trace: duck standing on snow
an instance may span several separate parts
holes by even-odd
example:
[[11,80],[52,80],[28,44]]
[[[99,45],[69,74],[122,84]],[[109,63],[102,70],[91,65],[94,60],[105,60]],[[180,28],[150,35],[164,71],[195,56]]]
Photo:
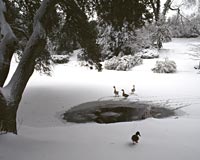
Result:
[[117,91],[115,86],[113,86],[114,90],[114,94],[115,96],[119,96],[119,91]]
[[131,139],[132,139],[133,143],[138,143],[139,137],[140,136],[141,136],[139,131],[137,131],[136,134],[133,135]]
[[132,90],[131,88],[131,93],[134,94],[135,90],[135,86],[134,84]]
[[126,98],[129,96],[129,95],[125,93],[124,89],[122,89],[122,96]]

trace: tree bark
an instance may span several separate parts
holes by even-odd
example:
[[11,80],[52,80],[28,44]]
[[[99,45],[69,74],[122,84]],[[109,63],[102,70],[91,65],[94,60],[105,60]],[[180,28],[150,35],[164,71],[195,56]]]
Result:
[[160,13],[160,0],[150,0],[150,3],[152,7],[154,16],[155,18],[156,23],[159,19]]
[[7,86],[4,87],[10,89],[11,97],[17,101],[21,101],[21,97],[29,79],[31,76],[34,70],[35,64],[35,59],[39,56],[41,52],[44,48],[46,44],[46,33],[45,28],[48,26],[44,26],[46,20],[48,19],[44,19],[45,16],[51,9],[53,5],[54,8],[55,0],[43,0],[40,7],[37,12],[34,19],[34,23],[33,32],[25,48],[23,55],[15,72]]
[[0,86],[1,88],[4,84],[6,79],[9,72],[10,64],[13,53],[14,53],[17,40],[15,35],[12,30],[10,26],[7,22],[5,18],[4,13],[6,13],[6,9],[4,4],[2,0],[0,0],[0,21],[1,35],[4,37],[1,39],[0,46]]
[[[49,26],[44,26],[46,20],[47,22],[48,20],[49,19],[45,19],[45,15],[49,12],[51,12],[51,8],[54,7],[54,6],[57,1],[53,0],[43,0],[40,7],[36,13],[34,20],[33,32],[25,48],[23,55],[19,64],[9,83],[4,88],[0,87],[0,131],[11,132],[17,134],[17,129],[16,116],[18,107],[21,100],[22,95],[29,79],[33,73],[35,64],[35,60],[44,48],[46,44],[46,33],[44,28],[48,27]],[[9,46],[4,43],[4,45],[2,45],[5,49],[5,51],[8,50]],[[2,64],[5,63],[5,59],[3,59],[4,57],[3,56],[1,65]],[[6,56],[9,53],[5,52],[4,52]],[[6,19],[2,24],[6,23]],[[0,0],[0,5],[3,2]],[[13,56],[9,55],[10,59]],[[3,70],[1,69],[2,74]],[[0,68],[2,68],[2,66],[0,66]],[[7,34],[4,35],[7,36]],[[0,7],[2,10],[1,6]]]
[[15,133],[13,134],[17,134],[17,126],[16,119],[18,104],[20,103],[15,103],[11,102],[13,103],[8,102],[4,95],[3,96],[3,91],[4,90],[0,89],[0,133],[5,132],[5,133],[10,132]]
[[0,0],[0,22],[1,34],[2,38],[0,44],[0,132],[4,131],[5,132],[10,132],[17,133],[16,124],[16,119],[17,107],[19,103],[16,103],[16,105],[12,102],[13,103],[8,103],[11,101],[8,101],[9,98],[5,96],[4,92],[6,93],[3,88],[2,88],[8,75],[10,66],[11,59],[13,54],[15,50],[15,46],[17,41],[17,39],[10,26],[7,22],[4,15],[6,13],[6,9],[4,4],[2,0]]

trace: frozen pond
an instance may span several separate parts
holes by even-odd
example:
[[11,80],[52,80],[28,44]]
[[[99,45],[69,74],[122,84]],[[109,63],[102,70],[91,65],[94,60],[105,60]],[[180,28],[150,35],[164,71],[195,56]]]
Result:
[[157,104],[153,104],[142,102],[117,101],[114,101],[111,100],[107,101],[95,101],[81,104],[72,108],[64,113],[63,115],[63,119],[69,122],[82,123],[90,122],[103,123],[110,123],[123,122],[146,119],[150,117],[157,118],[163,118],[176,115],[175,114],[175,110],[164,106],[160,106]]

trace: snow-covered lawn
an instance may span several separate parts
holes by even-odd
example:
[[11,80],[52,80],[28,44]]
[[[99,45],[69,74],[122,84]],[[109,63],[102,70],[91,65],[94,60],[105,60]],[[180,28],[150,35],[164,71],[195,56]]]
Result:
[[[163,60],[167,57],[171,60],[175,61],[177,65],[177,73],[169,74],[164,74],[154,73],[151,71],[158,59],[145,59],[142,65],[134,67],[131,71],[117,71],[105,70],[98,72],[84,67],[80,68],[77,62],[73,59],[67,64],[54,66],[54,71],[51,78],[35,72],[28,84],[18,111],[18,121],[19,135],[14,135],[10,134],[4,135],[0,135],[0,160],[61,160],[65,159],[74,160],[130,160],[134,159],[139,160],[145,160],[149,159],[160,160],[199,160],[200,128],[200,76],[194,68],[199,62],[193,59],[190,54],[197,51],[194,49],[195,45],[200,45],[200,38],[195,39],[173,39],[172,42],[164,44],[164,48],[160,52],[159,60]],[[76,124],[63,122],[59,116],[63,112],[72,107],[81,103],[91,101],[113,99],[113,84],[120,92],[122,88],[129,94],[134,83],[136,87],[136,94],[129,96],[127,100],[132,101],[138,100],[147,101],[154,103],[166,103],[169,107],[174,108],[186,106],[180,109],[181,115],[164,119],[157,119],[149,118],[145,120],[122,123],[104,124],[89,123],[85,124]],[[141,138],[138,144],[134,145],[131,142],[131,136],[138,130],[141,134]],[[13,61],[12,72],[16,65]]]

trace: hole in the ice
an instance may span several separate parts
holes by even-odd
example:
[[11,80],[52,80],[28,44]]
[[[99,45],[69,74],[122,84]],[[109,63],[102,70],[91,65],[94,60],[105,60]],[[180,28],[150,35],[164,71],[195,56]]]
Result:
[[145,119],[150,117],[159,118],[164,118],[168,117],[173,116],[175,115],[175,111],[171,108],[168,108],[164,106],[160,106],[157,104],[152,104],[143,102],[138,102],[118,101],[93,101],[95,102],[90,102],[81,104],[72,108],[64,113],[62,118],[68,122],[83,123],[89,122],[104,123],[110,123],[123,122],[139,120]]

